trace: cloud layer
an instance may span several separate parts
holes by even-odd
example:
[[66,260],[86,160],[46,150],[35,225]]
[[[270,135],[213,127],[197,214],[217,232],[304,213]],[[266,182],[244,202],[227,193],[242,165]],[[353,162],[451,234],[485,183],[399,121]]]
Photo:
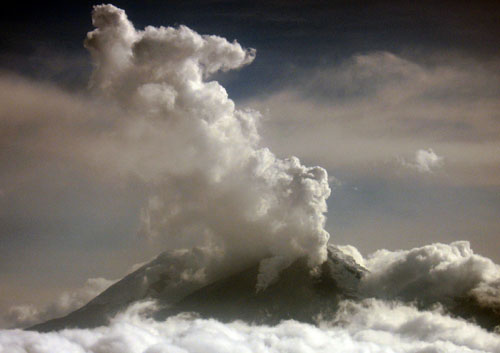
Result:
[[[302,158],[318,160],[327,170],[348,169],[359,173],[384,175],[394,177],[395,160],[403,158],[409,162],[414,156],[415,151],[432,149],[447,161],[443,167],[446,172],[434,175],[447,183],[458,183],[476,186],[499,185],[498,172],[500,144],[499,102],[500,98],[499,86],[500,74],[498,60],[486,61],[465,57],[455,53],[426,53],[425,57],[418,53],[369,52],[302,72],[294,72],[295,79],[285,83],[272,92],[248,99],[246,103],[262,112],[266,123],[262,139],[278,153],[293,153]],[[416,164],[421,171],[430,164]]]
[[151,303],[139,303],[113,319],[109,326],[88,330],[67,330],[44,334],[20,330],[0,331],[0,350],[8,352],[25,353],[29,352],[44,353],[59,351],[69,352],[115,353],[218,352],[358,352],[500,352],[500,339],[497,334],[487,332],[472,324],[446,316],[436,311],[419,311],[413,307],[395,303],[386,303],[378,301],[366,301],[359,304],[348,302],[342,303],[342,310],[333,322],[321,322],[319,327],[294,321],[285,321],[273,327],[250,325],[240,322],[225,324],[212,320],[197,319],[185,314],[169,318],[163,322],[156,322],[141,316],[151,309]]

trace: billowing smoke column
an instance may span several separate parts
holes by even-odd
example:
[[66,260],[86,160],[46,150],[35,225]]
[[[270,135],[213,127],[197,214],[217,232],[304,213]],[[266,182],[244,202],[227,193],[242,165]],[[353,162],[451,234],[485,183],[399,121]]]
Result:
[[282,269],[299,256],[307,256],[311,268],[326,260],[326,245],[330,235],[324,230],[326,201],[330,193],[327,172],[319,167],[304,167],[297,158],[279,159],[270,150],[258,147],[259,139],[257,130],[259,112],[237,110],[219,82],[208,80],[216,72],[241,68],[254,60],[255,50],[245,50],[238,44],[217,36],[200,35],[186,27],[147,27],[142,31],[136,30],[123,11],[111,5],[101,5],[94,8],[93,21],[96,29],[89,33],[85,44],[96,63],[91,85],[120,107],[122,114],[119,126],[97,143],[96,151],[115,151],[109,155],[97,152],[93,158],[102,160],[117,170],[138,175],[150,186],[151,196],[142,213],[142,233],[150,238],[163,239],[165,244],[200,244],[228,260],[247,258],[262,259],[259,286],[266,287]]

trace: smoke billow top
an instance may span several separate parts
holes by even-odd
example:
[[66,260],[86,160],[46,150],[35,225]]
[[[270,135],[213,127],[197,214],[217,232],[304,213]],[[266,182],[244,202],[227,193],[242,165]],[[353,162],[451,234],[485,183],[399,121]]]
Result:
[[164,239],[166,244],[192,244],[207,248],[225,259],[262,258],[259,286],[265,287],[281,269],[298,257],[307,256],[311,268],[324,262],[329,234],[324,230],[326,201],[330,193],[327,174],[323,168],[303,166],[297,158],[281,159],[265,148],[260,148],[257,128],[260,114],[255,111],[237,109],[224,88],[217,81],[210,81],[210,76],[217,72],[241,68],[255,60],[255,49],[244,50],[236,41],[231,43],[219,36],[201,35],[186,27],[147,27],[142,31],[136,30],[123,11],[111,5],[101,5],[94,8],[93,21],[96,29],[88,34],[85,45],[91,54],[95,65],[91,85],[120,108],[123,113],[116,128],[96,143],[99,151],[112,151],[110,156],[99,152],[94,158],[125,172],[139,175],[150,187],[151,197],[143,210],[141,233],[150,238]]

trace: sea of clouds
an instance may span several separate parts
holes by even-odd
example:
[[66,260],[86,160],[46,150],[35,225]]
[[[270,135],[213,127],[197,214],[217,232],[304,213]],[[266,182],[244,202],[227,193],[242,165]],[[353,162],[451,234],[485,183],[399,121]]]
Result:
[[147,318],[147,312],[154,309],[154,302],[144,302],[136,304],[123,313],[113,318],[108,326],[91,329],[70,329],[49,333],[42,333],[19,330],[0,331],[0,351],[12,353],[51,353],[56,352],[79,353],[88,352],[99,353],[187,353],[280,352],[422,352],[500,352],[500,338],[497,334],[486,331],[471,323],[444,315],[439,311],[419,311],[414,307],[396,302],[386,302],[372,299],[357,303],[344,301],[334,321],[318,321],[317,326],[290,320],[274,326],[253,325],[242,322],[222,323],[215,320],[195,318],[191,315],[183,314],[158,322]]

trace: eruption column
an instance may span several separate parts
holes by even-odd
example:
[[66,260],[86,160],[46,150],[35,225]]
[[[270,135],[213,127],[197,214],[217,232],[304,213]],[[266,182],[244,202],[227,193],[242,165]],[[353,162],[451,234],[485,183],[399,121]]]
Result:
[[[311,267],[319,265],[326,259],[329,234],[324,230],[326,201],[330,193],[327,172],[321,167],[304,167],[297,158],[280,159],[269,150],[260,146],[257,128],[260,114],[250,110],[238,110],[221,85],[209,79],[215,72],[239,69],[255,59],[255,49],[244,50],[236,41],[231,43],[218,36],[200,35],[187,27],[147,27],[142,31],[136,30],[123,11],[111,5],[100,5],[93,9],[93,24],[97,28],[88,34],[85,45],[91,54],[95,65],[91,85],[106,99],[120,107],[123,113],[113,128],[98,142],[101,159],[117,170],[138,176],[148,185],[151,195],[142,212],[142,234],[170,247],[181,244],[209,248],[226,265],[247,259],[262,259],[258,287],[263,288],[273,281],[282,268],[298,257],[306,256]],[[112,152],[104,156],[103,150]]]

